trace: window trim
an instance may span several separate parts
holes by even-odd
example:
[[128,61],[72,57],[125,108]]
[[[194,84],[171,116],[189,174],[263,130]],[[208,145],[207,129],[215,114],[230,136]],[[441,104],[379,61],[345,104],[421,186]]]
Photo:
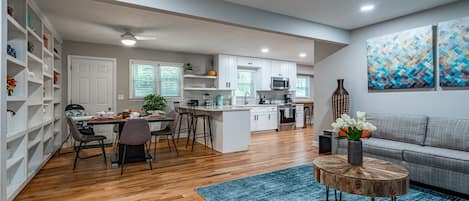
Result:
[[155,75],[158,75],[155,79],[156,85],[157,86],[154,93],[158,95],[162,94],[161,93],[161,89],[159,88],[161,80],[160,77],[160,66],[179,67],[181,71],[180,88],[180,96],[165,96],[166,99],[170,99],[179,100],[183,99],[183,94],[184,78],[183,63],[169,62],[155,61],[149,60],[129,59],[129,78],[128,82],[129,86],[129,101],[136,100],[138,101],[143,100],[144,97],[136,97],[134,96],[133,75],[133,71],[132,64],[141,64],[152,65],[156,67],[155,70]]
[[298,91],[295,85],[295,98],[300,99],[310,99],[311,97],[311,76],[307,75],[298,74],[296,77],[297,77],[297,82],[298,84],[298,79],[299,77],[303,77],[306,78],[309,85],[308,87],[307,85],[307,89],[309,89],[305,92],[307,92],[307,96],[296,96],[296,91]]

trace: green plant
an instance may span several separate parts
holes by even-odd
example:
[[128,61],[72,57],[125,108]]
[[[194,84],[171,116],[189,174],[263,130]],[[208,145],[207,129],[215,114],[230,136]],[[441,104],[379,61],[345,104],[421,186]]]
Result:
[[152,94],[150,94],[144,97],[144,104],[142,108],[143,111],[147,114],[149,114],[150,111],[159,110],[164,110],[166,106],[166,99],[163,97],[158,95]]
[[192,65],[190,63],[186,63],[184,66],[184,69],[187,70],[193,70]]

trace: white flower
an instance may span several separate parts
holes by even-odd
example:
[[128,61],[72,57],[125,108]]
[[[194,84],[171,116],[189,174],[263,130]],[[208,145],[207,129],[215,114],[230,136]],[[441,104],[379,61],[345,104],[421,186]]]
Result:
[[375,126],[372,124],[368,122],[367,121],[364,125],[364,129],[369,131],[372,132],[376,130],[377,129],[376,126]]
[[365,118],[366,114],[367,113],[358,111],[356,112],[357,120],[360,121],[364,122],[366,119]]

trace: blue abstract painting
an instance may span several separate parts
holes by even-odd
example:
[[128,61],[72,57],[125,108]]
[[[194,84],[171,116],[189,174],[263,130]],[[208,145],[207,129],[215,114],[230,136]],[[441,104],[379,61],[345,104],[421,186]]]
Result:
[[431,26],[426,26],[367,40],[367,55],[368,77],[368,89],[372,90],[391,89],[426,88],[433,88],[435,84],[434,69],[433,31]]
[[438,44],[439,56],[440,86],[445,87],[465,87],[469,86],[469,17],[443,22],[438,24]]

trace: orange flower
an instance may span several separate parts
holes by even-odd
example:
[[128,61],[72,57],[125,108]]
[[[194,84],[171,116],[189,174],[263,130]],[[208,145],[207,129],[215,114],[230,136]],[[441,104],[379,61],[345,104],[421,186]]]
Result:
[[363,132],[361,138],[367,138],[371,137],[371,132],[367,130],[363,129]]
[[338,133],[339,137],[346,137],[347,136],[346,132],[348,129],[349,128],[345,128],[341,129]]

